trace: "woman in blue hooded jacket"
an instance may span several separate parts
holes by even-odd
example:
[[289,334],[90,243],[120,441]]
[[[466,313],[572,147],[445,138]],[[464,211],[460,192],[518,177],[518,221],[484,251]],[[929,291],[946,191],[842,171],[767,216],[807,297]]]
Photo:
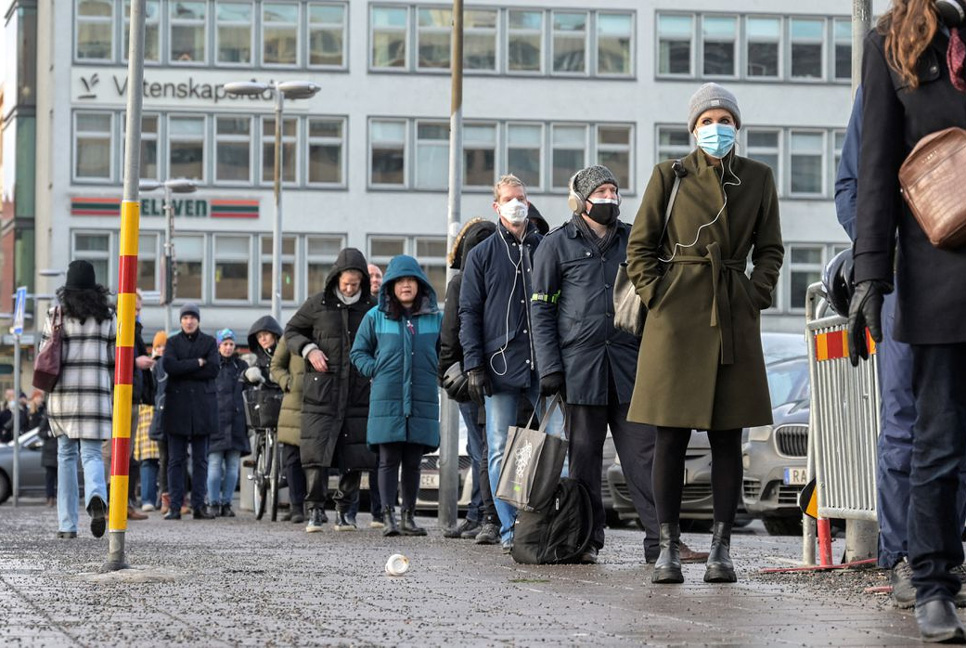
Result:
[[[436,293],[415,259],[401,254],[390,261],[379,293],[378,306],[367,313],[360,326],[350,354],[351,359],[361,373],[372,380],[367,435],[367,443],[379,452],[379,491],[384,505],[385,535],[425,535],[426,531],[415,524],[414,511],[420,478],[420,463],[423,454],[435,450],[439,444],[439,404],[436,380],[441,315],[438,309]],[[402,468],[402,511],[399,526],[395,517],[400,464]]]

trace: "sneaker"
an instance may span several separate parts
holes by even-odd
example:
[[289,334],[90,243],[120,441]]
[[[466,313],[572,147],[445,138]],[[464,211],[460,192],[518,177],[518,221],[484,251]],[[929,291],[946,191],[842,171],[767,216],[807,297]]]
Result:
[[305,516],[303,513],[301,508],[299,508],[292,512],[290,517],[290,521],[295,524],[300,524],[305,522]]
[[962,564],[954,567],[949,571],[959,578],[961,586],[959,591],[954,598],[955,605],[958,607],[966,607],[966,567]]
[[892,567],[889,580],[892,587],[892,596],[893,602],[896,607],[906,609],[914,607],[916,596],[916,592],[912,582],[912,569],[907,559],[904,557]]
[[98,496],[94,496],[91,501],[88,507],[88,511],[92,519],[90,526],[92,534],[95,538],[99,538],[103,536],[106,529],[106,520],[107,506],[103,499]]
[[314,508],[309,510],[308,522],[305,528],[306,532],[311,533],[323,531],[324,513],[322,509]]
[[369,528],[376,529],[383,529],[385,526],[385,524],[383,515],[379,515],[373,514],[371,520],[369,524]]
[[344,513],[336,511],[336,520],[333,527],[335,531],[353,531],[357,530],[357,526],[353,520],[352,520]]
[[479,532],[481,525],[478,521],[474,520],[464,519],[459,526],[454,529],[449,529],[443,533],[443,538],[466,538],[468,539],[475,538]]
[[152,504],[148,503],[146,503],[141,506],[141,511],[146,512],[152,512],[156,511],[156,507]]
[[485,545],[494,545],[500,543],[500,528],[498,524],[486,522],[482,525],[475,539],[476,544]]

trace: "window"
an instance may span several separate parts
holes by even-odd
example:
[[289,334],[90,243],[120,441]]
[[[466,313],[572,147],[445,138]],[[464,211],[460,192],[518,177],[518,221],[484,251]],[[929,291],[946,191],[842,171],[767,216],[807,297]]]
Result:
[[634,26],[632,14],[621,14],[599,13],[597,17],[597,75],[629,76],[633,74],[633,56],[632,43]]
[[[281,179],[283,183],[297,183],[297,141],[298,119],[283,117],[282,124]],[[263,183],[273,183],[275,168],[275,117],[262,117],[262,174],[261,178]]]
[[553,64],[553,72],[564,73],[586,73],[587,31],[588,14],[584,12],[559,12],[555,11],[552,16],[553,24],[552,56]]
[[[154,180],[161,177],[160,168],[160,149],[158,136],[159,130],[159,115],[143,114],[142,118],[140,152],[140,178]],[[126,112],[120,115],[122,141],[120,142],[123,158],[123,152],[126,145]]]
[[846,19],[835,19],[834,24],[834,78],[837,80],[850,80],[852,71],[851,69],[852,43],[852,28],[851,21]]
[[691,49],[693,34],[692,17],[681,15],[658,15],[658,73],[664,75],[691,75]]
[[[161,12],[159,0],[146,0],[144,11],[145,22],[144,55],[144,62],[159,63],[161,54],[160,39],[160,24]],[[123,42],[122,61],[128,61],[130,25],[130,0],[125,0],[124,6],[125,16],[125,21],[123,29]]]
[[416,168],[415,187],[419,189],[446,189],[448,182],[449,130],[448,122],[418,122],[416,126]]
[[299,5],[295,3],[266,2],[262,6],[262,38],[263,42],[262,63],[266,65],[298,65],[298,35]]
[[789,252],[789,267],[790,281],[789,300],[788,308],[793,311],[800,311],[804,310],[807,289],[809,285],[821,280],[823,266],[823,246],[792,246]]
[[216,40],[217,62],[227,64],[250,65],[252,61],[253,19],[253,11],[251,2],[227,2],[219,0],[216,6]]
[[170,59],[172,63],[204,63],[206,59],[205,45],[206,41],[206,15],[207,1],[196,1],[180,0],[171,3],[169,16],[170,32]]
[[76,179],[93,179],[109,181],[113,179],[113,152],[115,147],[113,142],[114,128],[113,123],[114,115],[110,113],[75,113],[74,144],[75,151],[74,174]]
[[449,69],[451,56],[452,13],[451,9],[436,9],[418,8],[417,13],[417,69]]
[[683,158],[692,151],[691,136],[686,127],[672,127],[667,126],[658,128],[657,141],[657,162]]
[[213,284],[215,301],[246,301],[250,300],[249,291],[249,275],[251,238],[247,236],[237,236],[215,235],[214,240],[214,280]]
[[415,255],[436,293],[438,302],[444,299],[446,290],[447,254],[447,242],[445,237],[416,237],[415,242]]
[[370,183],[375,186],[381,185],[386,186],[390,185],[403,186],[406,182],[406,122],[399,120],[371,120],[370,125]]
[[824,176],[823,169],[825,145],[825,132],[790,131],[790,165],[791,193],[796,194],[824,194]]
[[468,124],[464,129],[463,135],[464,173],[464,182],[465,186],[482,187],[491,187],[496,180],[496,163],[497,129],[496,124]]
[[570,126],[552,125],[552,135],[551,186],[555,188],[568,188],[570,177],[578,170],[586,167],[587,127],[582,125]]
[[[296,261],[295,257],[296,241],[295,236],[283,236],[281,244],[280,272],[281,292],[281,298],[283,302],[293,302],[295,298],[295,281],[294,277]],[[272,302],[272,270],[273,236],[261,236],[261,287],[260,296],[262,302]]]
[[205,179],[205,117],[171,116],[168,123],[169,157],[168,177],[175,178],[181,177],[199,180]]
[[114,26],[113,22],[114,12],[114,0],[79,0],[77,7],[76,46],[76,59],[81,60],[113,60],[114,56],[113,41]]
[[790,19],[791,44],[791,79],[823,79],[823,65],[824,19],[815,19],[794,18]]
[[737,18],[732,17],[705,16],[702,21],[703,49],[703,74],[707,76],[733,76],[737,75],[736,58]]
[[174,261],[176,276],[176,286],[175,297],[181,301],[201,301],[203,296],[204,246],[204,237],[197,235],[177,235],[172,238],[174,250]]
[[139,237],[138,260],[137,286],[144,291],[153,291],[158,289],[157,276],[158,240],[160,236],[156,233],[141,233]]
[[842,159],[842,150],[844,146],[846,134],[846,131],[837,129],[833,131],[832,135],[833,139],[833,165],[831,171],[831,182],[830,186],[834,187],[835,183],[835,179]]
[[508,124],[507,129],[507,164],[505,172],[514,174],[525,183],[530,191],[538,189],[542,186],[542,174],[543,126],[539,124]]
[[780,151],[779,145],[780,139],[780,132],[776,130],[766,130],[750,129],[746,131],[747,151],[747,157],[765,163],[771,168],[777,188],[782,187],[779,169]]
[[372,27],[371,44],[371,67],[389,69],[405,69],[407,65],[407,56],[408,20],[409,13],[406,8],[392,7],[372,7],[371,22]]
[[324,290],[326,278],[340,251],[345,245],[343,236],[310,236],[306,238],[307,260],[307,295],[312,296]]
[[607,167],[613,172],[619,184],[619,188],[622,193],[628,193],[632,192],[631,183],[632,174],[631,163],[631,127],[622,125],[598,125],[597,130],[597,163]]
[[509,10],[507,20],[507,68],[509,72],[542,72],[543,12],[537,11]]
[[110,288],[115,282],[110,271],[112,254],[111,249],[111,233],[95,233],[75,232],[73,236],[73,248],[72,259],[81,259],[89,261],[94,266],[96,282]]
[[488,71],[495,72],[497,68],[496,58],[497,44],[497,20],[498,12],[494,10],[467,10],[464,15],[464,66],[466,70]]
[[747,77],[762,78],[777,78],[779,74],[779,48],[781,29],[781,18],[748,17],[746,21],[747,49]]
[[344,139],[344,119],[319,119],[309,118],[308,123],[308,184],[338,185],[344,187],[344,159],[343,155]]
[[247,183],[251,181],[251,117],[217,116],[215,127],[215,182],[238,182]]
[[325,4],[309,3],[308,8],[308,23],[309,67],[333,67],[340,68],[345,67],[345,6]]

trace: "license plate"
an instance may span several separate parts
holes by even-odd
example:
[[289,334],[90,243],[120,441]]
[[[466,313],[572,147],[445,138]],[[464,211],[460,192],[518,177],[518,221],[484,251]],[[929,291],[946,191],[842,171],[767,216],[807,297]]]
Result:
[[439,489],[439,475],[436,473],[432,473],[428,474],[424,473],[420,475],[420,488],[429,489]]
[[807,468],[802,467],[800,468],[784,468],[784,484],[789,485],[805,485],[807,482]]

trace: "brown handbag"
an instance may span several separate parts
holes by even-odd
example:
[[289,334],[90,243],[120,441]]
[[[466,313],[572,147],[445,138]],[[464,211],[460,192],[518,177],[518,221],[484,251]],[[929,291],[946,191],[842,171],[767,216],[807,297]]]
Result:
[[37,354],[34,361],[34,371],[32,383],[34,387],[48,393],[52,391],[58,380],[61,373],[62,361],[62,332],[63,324],[61,306],[56,306],[52,318],[52,329],[50,337],[45,344]]
[[903,196],[911,211],[933,246],[942,249],[954,249],[966,244],[966,130],[953,127],[929,135],[920,140],[900,168],[899,179]]

